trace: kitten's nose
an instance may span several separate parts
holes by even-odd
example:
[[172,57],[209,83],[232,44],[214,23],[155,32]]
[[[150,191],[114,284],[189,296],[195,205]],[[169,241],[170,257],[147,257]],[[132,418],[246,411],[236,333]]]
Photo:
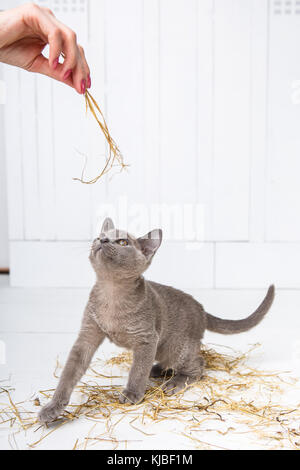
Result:
[[109,241],[110,240],[106,237],[100,239],[101,244],[108,243]]

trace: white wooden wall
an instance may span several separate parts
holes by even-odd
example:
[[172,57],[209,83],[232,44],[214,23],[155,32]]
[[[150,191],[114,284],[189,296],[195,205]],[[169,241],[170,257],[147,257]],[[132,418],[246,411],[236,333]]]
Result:
[[[106,146],[93,121],[85,116],[83,98],[61,84],[6,67],[5,75],[8,91],[6,111],[6,148],[8,172],[9,221],[12,285],[90,286],[93,276],[87,260],[89,242],[96,233],[102,205],[109,204],[117,208],[124,196],[129,209],[140,203],[146,212],[155,204],[202,204],[204,208],[204,243],[200,246],[196,243],[170,239],[164,243],[149,273],[152,278],[184,288],[191,287],[264,287],[274,281],[279,287],[300,288],[300,188],[299,181],[300,159],[300,106],[295,97],[300,76],[300,1],[294,0],[39,0],[52,8],[59,17],[75,29],[86,50],[92,70],[93,94],[103,109],[114,137],[131,167],[128,172],[89,187],[71,180],[80,174],[85,161],[80,152],[88,156],[88,172],[92,177],[105,157]],[[145,223],[142,228],[145,232],[152,228]]]

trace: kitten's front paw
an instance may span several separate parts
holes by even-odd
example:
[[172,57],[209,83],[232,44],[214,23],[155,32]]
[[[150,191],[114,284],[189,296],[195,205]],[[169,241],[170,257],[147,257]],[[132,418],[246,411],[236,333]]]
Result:
[[142,393],[134,391],[130,391],[126,389],[123,389],[122,393],[120,394],[119,399],[120,403],[126,403],[135,404],[141,402],[143,398],[144,394],[145,393]]
[[65,408],[59,404],[54,402],[51,402],[47,404],[47,405],[43,407],[38,416],[39,420],[42,424],[45,424],[50,423],[56,420],[63,410]]

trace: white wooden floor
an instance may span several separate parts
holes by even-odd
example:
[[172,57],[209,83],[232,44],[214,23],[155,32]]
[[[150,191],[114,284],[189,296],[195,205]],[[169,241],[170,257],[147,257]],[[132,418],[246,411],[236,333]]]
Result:
[[[12,386],[15,390],[13,394],[14,401],[21,401],[35,395],[39,390],[54,387],[57,382],[53,375],[57,356],[63,363],[76,335],[84,306],[88,296],[88,289],[31,289],[9,288],[7,277],[0,276],[0,344],[5,345],[6,359],[0,357],[0,374],[1,386]],[[245,351],[249,344],[261,343],[262,347],[252,360],[254,365],[263,369],[290,370],[294,376],[300,376],[300,290],[278,290],[273,308],[263,323],[250,332],[235,336],[222,336],[210,333],[206,334],[205,342],[226,345]],[[256,308],[265,294],[262,290],[201,290],[192,292],[205,306],[208,311],[217,315],[234,319],[244,317]],[[164,424],[156,425],[154,436],[146,435],[122,424],[117,431],[118,439],[131,440],[127,445],[127,449],[152,448],[187,449],[195,447],[193,443],[176,433],[177,425],[173,423],[169,427]],[[91,426],[91,422],[81,420],[68,424],[41,443],[39,448],[64,449],[72,448],[76,439],[85,438]],[[0,449],[10,449],[11,445],[26,449],[28,443],[34,441],[34,435],[17,434],[13,445],[11,437],[12,430],[0,425]],[[230,448],[255,447],[255,443],[248,443],[237,436],[234,440],[225,436],[215,441],[211,434],[202,440]],[[107,340],[96,356],[109,358],[112,353],[119,350]],[[4,400],[1,394],[0,403]]]

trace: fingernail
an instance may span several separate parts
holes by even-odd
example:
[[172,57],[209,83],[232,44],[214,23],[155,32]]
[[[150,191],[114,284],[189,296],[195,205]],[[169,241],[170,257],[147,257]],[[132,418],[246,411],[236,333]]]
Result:
[[86,90],[86,81],[84,78],[81,83],[81,90],[82,94],[84,94]]
[[88,75],[88,83],[87,87],[90,88],[91,88],[91,77],[92,76]]
[[64,75],[63,79],[66,80],[69,78],[72,72],[72,70],[71,69],[67,71]]
[[59,57],[58,59],[57,57],[53,63],[53,68],[56,69],[58,65],[59,61]]

